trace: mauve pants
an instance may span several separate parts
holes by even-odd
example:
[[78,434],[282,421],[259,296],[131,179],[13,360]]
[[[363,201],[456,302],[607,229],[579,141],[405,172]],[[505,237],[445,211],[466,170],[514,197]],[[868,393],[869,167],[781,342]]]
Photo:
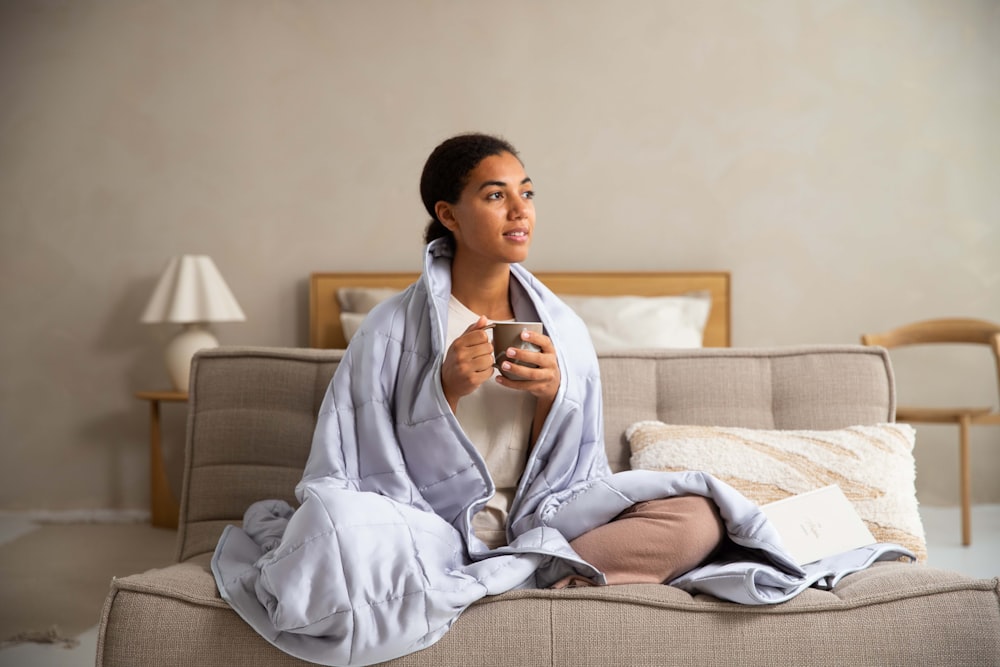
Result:
[[[609,522],[578,537],[569,543],[581,557],[605,573],[608,584],[645,583],[665,583],[701,564],[718,548],[725,535],[725,530],[714,501],[700,496],[680,496],[636,503]],[[578,576],[569,576],[556,583],[553,588],[594,585],[591,580]]]

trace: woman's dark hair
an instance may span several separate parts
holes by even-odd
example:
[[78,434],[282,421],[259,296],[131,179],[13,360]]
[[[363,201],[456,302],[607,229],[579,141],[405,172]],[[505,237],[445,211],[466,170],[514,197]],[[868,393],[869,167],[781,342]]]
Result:
[[430,155],[425,163],[420,182],[420,193],[424,206],[432,219],[425,229],[424,238],[426,244],[438,238],[445,237],[454,245],[454,236],[437,217],[435,210],[436,202],[443,201],[452,204],[457,203],[464,188],[467,184],[470,172],[487,156],[509,153],[520,159],[517,152],[509,142],[498,137],[479,133],[470,133],[452,137],[439,144]]

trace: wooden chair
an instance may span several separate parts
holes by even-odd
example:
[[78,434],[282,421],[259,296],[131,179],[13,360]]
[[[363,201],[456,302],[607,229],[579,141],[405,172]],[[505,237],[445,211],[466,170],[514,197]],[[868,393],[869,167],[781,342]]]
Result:
[[[861,337],[862,344],[887,348],[938,343],[970,343],[990,346],[996,363],[998,383],[1000,388],[1000,325],[987,321],[972,319],[932,319],[904,325],[882,333],[866,334]],[[939,423],[956,423],[959,427],[959,444],[962,544],[971,545],[971,484],[969,442],[969,429],[972,424],[989,424],[1000,425],[1000,414],[992,406],[943,408],[931,407],[900,407],[896,411],[896,419],[900,422]]]

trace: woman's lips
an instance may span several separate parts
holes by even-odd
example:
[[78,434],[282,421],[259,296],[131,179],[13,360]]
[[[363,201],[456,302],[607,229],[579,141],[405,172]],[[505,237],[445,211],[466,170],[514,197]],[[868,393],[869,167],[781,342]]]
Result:
[[504,238],[517,242],[524,242],[528,241],[529,237],[528,233],[524,230],[515,230],[510,232],[503,234]]

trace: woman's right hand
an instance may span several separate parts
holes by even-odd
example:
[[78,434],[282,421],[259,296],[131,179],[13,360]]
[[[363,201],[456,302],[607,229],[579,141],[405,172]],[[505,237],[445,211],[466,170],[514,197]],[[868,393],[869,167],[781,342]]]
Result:
[[467,328],[465,332],[453,341],[446,354],[442,367],[441,382],[445,397],[454,413],[456,412],[459,399],[469,394],[492,377],[494,370],[493,346],[486,332],[488,321],[485,316],[480,316],[478,320]]

